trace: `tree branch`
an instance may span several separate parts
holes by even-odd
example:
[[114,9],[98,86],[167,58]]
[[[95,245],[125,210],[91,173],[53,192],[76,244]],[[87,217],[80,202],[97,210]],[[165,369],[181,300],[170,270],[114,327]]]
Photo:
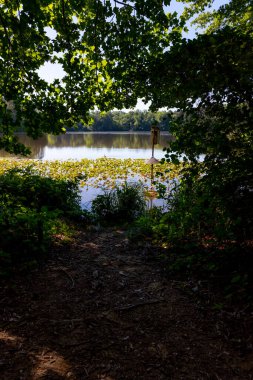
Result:
[[132,7],[130,8],[135,9],[135,7],[134,6],[124,2],[118,1],[120,0],[115,0],[114,2],[118,4],[122,4],[121,5]]

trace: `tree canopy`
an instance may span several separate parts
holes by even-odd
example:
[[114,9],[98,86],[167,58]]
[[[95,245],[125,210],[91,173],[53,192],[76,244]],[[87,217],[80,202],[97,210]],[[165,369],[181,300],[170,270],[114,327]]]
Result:
[[[150,60],[163,54],[164,49],[180,37],[180,23],[175,14],[165,14],[163,6],[168,5],[170,1],[159,2],[155,0],[121,1],[98,0],[92,1],[68,0],[15,0],[11,1],[1,0],[0,5],[0,86],[1,90],[0,109],[0,126],[2,134],[0,146],[11,152],[17,153],[25,151],[18,143],[13,133],[20,126],[26,129],[27,134],[35,138],[44,132],[60,133],[76,122],[86,122],[90,111],[96,107],[102,111],[107,111],[114,108],[130,107],[135,105],[138,98],[144,93],[142,77],[149,64]],[[60,64],[64,70],[65,75],[62,81],[56,80],[49,84],[38,76],[38,69],[48,62]]]

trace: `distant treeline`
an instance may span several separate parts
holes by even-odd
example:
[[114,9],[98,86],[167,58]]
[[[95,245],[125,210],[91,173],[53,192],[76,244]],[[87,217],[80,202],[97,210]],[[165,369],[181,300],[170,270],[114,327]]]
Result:
[[137,110],[137,111],[124,112],[122,111],[113,111],[105,113],[95,112],[91,113],[92,122],[88,125],[83,124],[79,123],[77,127],[69,128],[68,131],[149,131],[152,124],[156,123],[162,131],[169,131],[169,124],[170,116],[168,112],[162,111],[154,112]]

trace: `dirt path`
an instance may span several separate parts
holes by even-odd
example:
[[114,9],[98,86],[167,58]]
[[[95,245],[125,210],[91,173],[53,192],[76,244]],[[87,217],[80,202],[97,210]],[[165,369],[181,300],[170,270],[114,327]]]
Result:
[[58,379],[123,380],[216,379],[229,380],[253,379],[253,356],[248,352],[243,355],[236,347],[231,336],[233,335],[215,313],[197,307],[193,299],[179,288],[178,283],[167,278],[160,264],[147,260],[147,253],[144,248],[134,248],[125,237],[123,231],[80,233],[71,248],[52,253],[52,257],[47,264],[40,269],[32,272],[24,279],[17,277],[11,286],[0,287],[0,380]]

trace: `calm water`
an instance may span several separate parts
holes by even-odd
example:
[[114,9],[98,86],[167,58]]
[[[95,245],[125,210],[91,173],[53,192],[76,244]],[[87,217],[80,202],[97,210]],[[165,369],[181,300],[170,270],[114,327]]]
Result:
[[[102,133],[76,133],[78,132],[57,136],[47,135],[37,140],[33,140],[24,135],[19,136],[20,141],[26,145],[31,147],[32,153],[30,157],[45,160],[55,160],[80,159],[84,158],[93,159],[99,158],[105,156],[111,158],[141,158],[146,159],[151,157],[151,150],[150,133],[114,133],[110,132]],[[158,160],[164,156],[163,148],[168,145],[170,138],[169,134],[162,133],[160,140],[160,144],[155,146],[155,156]],[[5,158],[9,155],[0,151],[0,156]]]

